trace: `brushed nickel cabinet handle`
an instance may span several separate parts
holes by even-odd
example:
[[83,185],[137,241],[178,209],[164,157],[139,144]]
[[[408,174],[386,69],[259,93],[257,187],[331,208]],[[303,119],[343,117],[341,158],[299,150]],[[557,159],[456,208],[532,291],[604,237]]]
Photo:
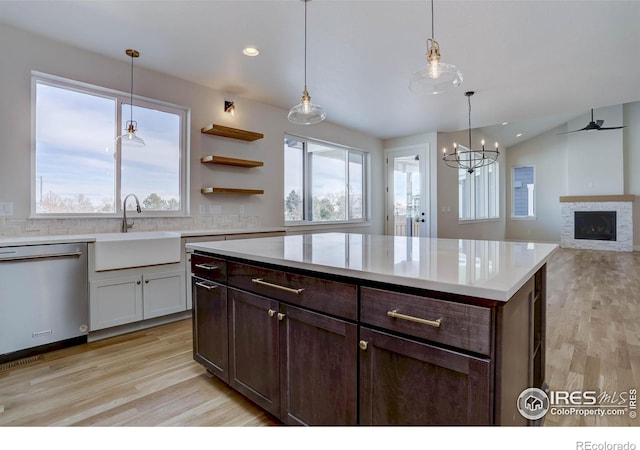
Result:
[[204,288],[208,290],[212,290],[217,288],[219,286],[215,285],[209,285],[202,282],[195,282],[196,285],[200,287]]
[[438,328],[441,326],[442,319],[438,319],[434,321],[415,317],[398,313],[397,310],[392,310],[387,312],[387,316],[394,318],[410,321],[430,326]]
[[296,289],[283,286],[263,281],[263,279],[259,278],[255,278],[251,280],[254,284],[257,284],[265,286],[274,288],[288,292],[293,293],[297,295],[301,294],[304,290],[305,289]]
[[359,348],[362,350],[367,350],[368,346],[368,342],[364,340],[360,340],[359,344]]
[[216,270],[220,267],[216,265],[204,264],[195,264],[195,267],[205,270],[211,271]]
[[273,317],[275,315],[276,311],[272,309],[269,309],[267,312],[267,313],[269,317]]
[[277,314],[277,318],[280,322],[281,321],[286,317],[286,314],[280,313]]

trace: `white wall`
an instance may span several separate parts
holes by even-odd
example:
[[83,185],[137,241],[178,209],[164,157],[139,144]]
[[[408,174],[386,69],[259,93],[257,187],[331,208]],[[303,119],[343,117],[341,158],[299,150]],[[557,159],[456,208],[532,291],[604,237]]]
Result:
[[625,104],[623,108],[624,122],[626,126],[623,130],[624,182],[624,194],[632,194],[636,196],[633,206],[634,240],[634,250],[640,251],[640,126],[640,102]]
[[[566,150],[569,163],[567,167],[568,195],[618,195],[623,193],[623,133],[615,130],[605,131],[578,132],[567,134]],[[600,119],[604,120],[603,127],[619,126],[623,120],[623,109],[621,104],[613,107],[601,108],[594,111],[594,121]],[[568,122],[567,131],[582,129],[591,119],[591,114],[589,113]]]
[[[548,242],[560,242],[561,212],[559,197],[567,194],[568,190],[567,163],[567,134],[559,134],[567,130],[566,124],[551,131],[523,142],[510,148],[506,155],[507,185],[506,192],[507,211],[506,232],[506,238],[516,240],[530,240]],[[533,165],[535,169],[535,207],[536,219],[512,219],[512,198],[511,191],[513,166]]]
[[[288,111],[264,104],[234,97],[238,115],[232,118],[223,113],[224,93],[153,71],[142,69],[138,61],[135,70],[134,94],[188,107],[191,111],[190,195],[191,217],[179,219],[136,219],[136,229],[209,229],[283,226],[283,137],[286,132],[325,140],[371,152],[371,171],[374,181],[383,171],[381,141],[358,132],[327,122],[308,127],[291,125],[286,119]],[[13,202],[14,212],[12,217],[0,219],[0,236],[119,231],[119,219],[92,219],[54,220],[29,219],[30,192],[31,114],[31,70],[38,71],[125,92],[130,90],[130,60],[123,54],[122,60],[115,60],[9,27],[0,25],[0,53],[3,59],[0,69],[0,136],[0,201]],[[200,128],[212,123],[264,133],[264,139],[247,143],[200,134]],[[199,164],[200,157],[212,153],[264,161],[264,167],[244,170]],[[264,188],[264,195],[254,196],[203,196],[199,189],[215,181],[217,185],[228,183],[230,187]],[[372,225],[355,230],[376,233],[382,233],[383,199],[382,185],[372,183],[371,198]],[[145,60],[142,50],[140,60]]]

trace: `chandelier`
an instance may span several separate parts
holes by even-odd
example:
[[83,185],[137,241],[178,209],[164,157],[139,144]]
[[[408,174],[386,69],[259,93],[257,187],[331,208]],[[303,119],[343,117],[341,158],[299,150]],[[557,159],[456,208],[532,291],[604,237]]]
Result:
[[443,149],[443,160],[447,166],[458,169],[464,169],[471,174],[478,168],[489,165],[496,162],[500,153],[498,143],[495,143],[495,149],[486,149],[484,140],[481,141],[482,150],[473,150],[471,144],[471,104],[470,99],[474,92],[469,91],[464,94],[467,97],[469,110],[468,147],[458,146],[454,141],[452,153],[448,153],[446,148]]

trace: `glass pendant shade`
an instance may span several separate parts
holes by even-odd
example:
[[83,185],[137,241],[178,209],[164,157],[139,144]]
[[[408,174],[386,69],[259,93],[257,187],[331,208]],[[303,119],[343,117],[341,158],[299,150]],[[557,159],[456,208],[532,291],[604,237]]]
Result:
[[290,123],[301,125],[309,125],[318,123],[322,121],[326,118],[326,113],[321,106],[311,103],[311,98],[305,86],[305,89],[300,103],[289,110],[288,119]]
[[143,147],[146,145],[143,139],[136,135],[136,127],[137,123],[134,121],[127,121],[127,132],[124,134],[117,137],[121,144],[134,147]]
[[450,90],[461,85],[463,80],[463,76],[456,66],[447,63],[443,63],[439,62],[431,62],[424,68],[417,71],[413,76],[409,84],[409,89],[416,94],[439,94]]

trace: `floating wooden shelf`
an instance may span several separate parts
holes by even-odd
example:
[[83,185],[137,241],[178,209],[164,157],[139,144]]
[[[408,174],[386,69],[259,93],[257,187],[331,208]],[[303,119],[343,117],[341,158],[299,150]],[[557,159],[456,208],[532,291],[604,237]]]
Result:
[[201,188],[201,194],[214,194],[218,193],[227,194],[240,194],[251,195],[264,194],[264,190],[254,189],[243,189],[231,188],[211,187]]
[[206,134],[225,137],[242,140],[249,141],[254,141],[262,138],[265,136],[261,133],[259,133],[238,129],[232,128],[214,124],[212,124],[205,127],[201,128],[201,133]]
[[264,165],[264,163],[260,161],[256,161],[240,159],[232,158],[221,156],[209,155],[201,158],[201,163],[225,165],[243,167],[259,167]]

